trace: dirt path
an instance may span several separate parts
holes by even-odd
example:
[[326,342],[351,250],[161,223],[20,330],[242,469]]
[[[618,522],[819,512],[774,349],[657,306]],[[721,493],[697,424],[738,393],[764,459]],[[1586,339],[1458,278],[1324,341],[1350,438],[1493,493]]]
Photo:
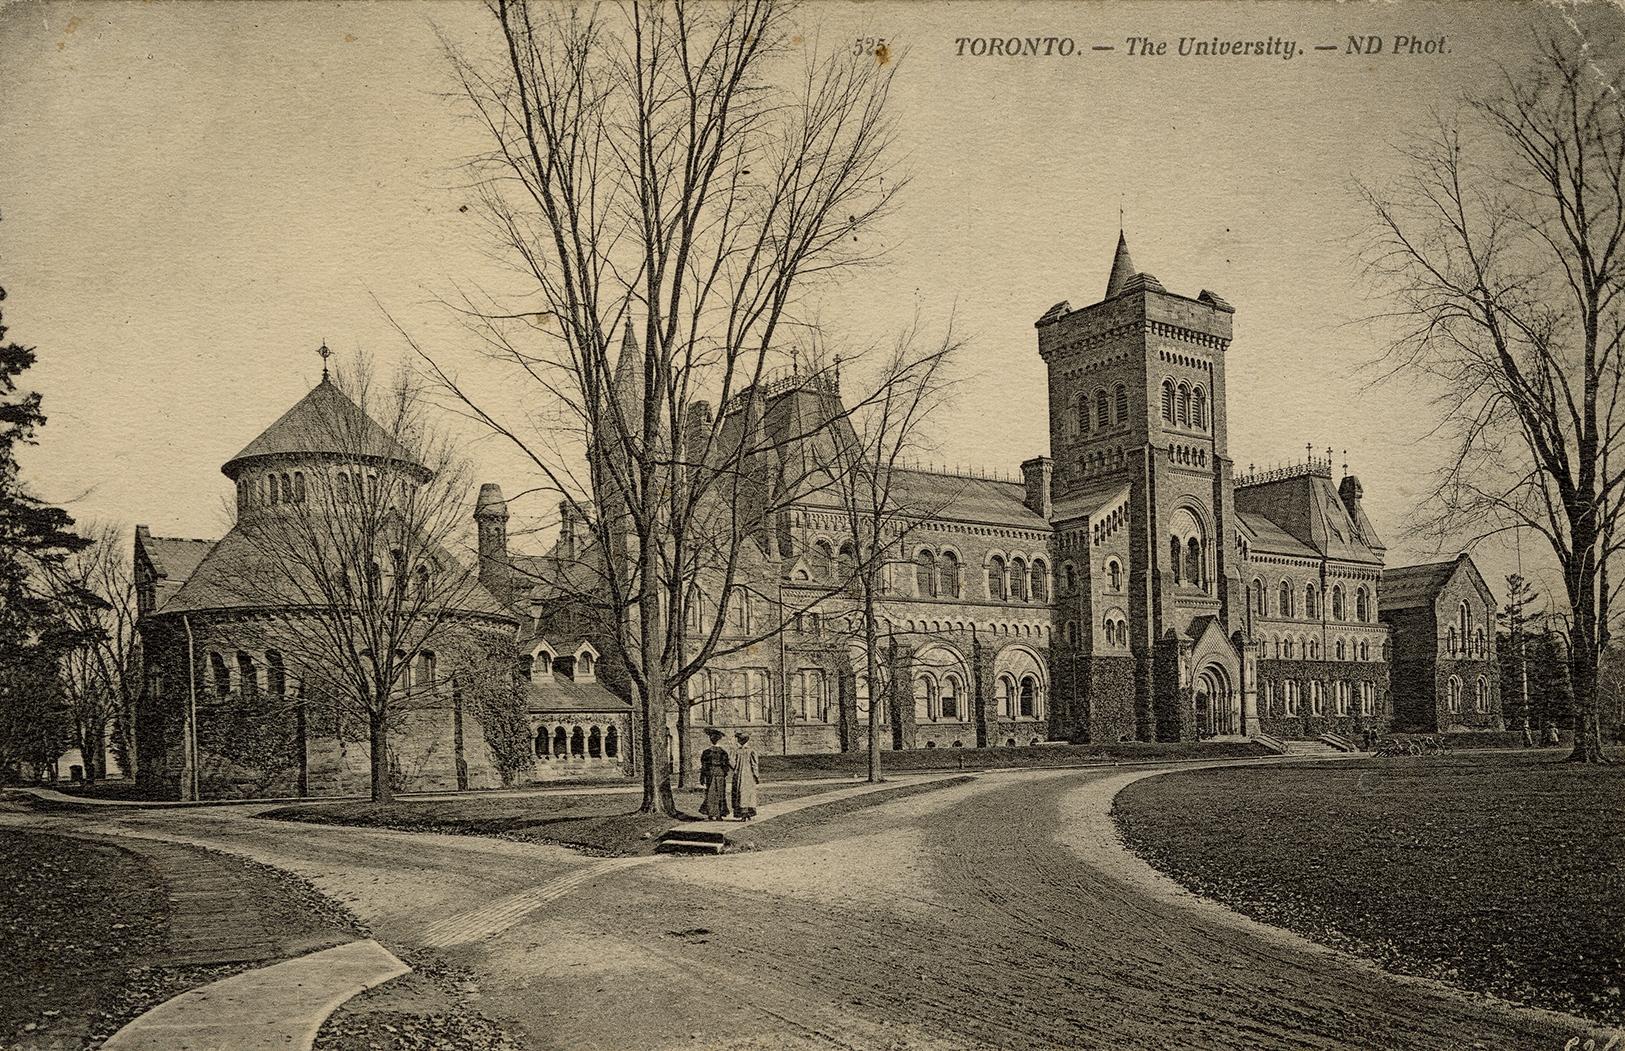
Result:
[[596,892],[466,953],[465,962],[478,971],[506,976],[486,992],[486,1011],[521,1023],[534,1047],[802,1047],[911,1048],[1008,1047],[1350,1048],[1561,1047],[1573,1031],[1540,1017],[1505,1012],[1255,935],[1174,902],[1154,900],[1062,842],[1076,789],[1110,771],[994,778],[876,808],[835,822],[805,846],[641,868],[609,876]]
[[[480,976],[475,1007],[514,1026],[528,1048],[1318,1048],[1560,1047],[1575,1032],[1540,1016],[1504,1012],[1254,933],[1124,881],[1116,861],[1078,837],[1080,789],[1118,774],[1103,770],[1000,774],[870,808],[799,830],[784,846],[713,858],[662,858],[600,868],[579,885],[574,877],[601,862],[557,848],[474,838],[284,824],[221,814],[126,814],[91,822],[114,834],[178,838],[218,846],[289,868],[353,907],[387,945],[436,947],[450,963]],[[486,904],[517,921],[449,930],[445,919]],[[569,893],[541,894],[564,883]]]

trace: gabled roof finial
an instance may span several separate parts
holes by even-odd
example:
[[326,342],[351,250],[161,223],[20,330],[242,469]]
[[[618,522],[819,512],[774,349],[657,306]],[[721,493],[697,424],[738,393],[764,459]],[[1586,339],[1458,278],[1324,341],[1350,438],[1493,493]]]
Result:
[[324,337],[317,352],[323,361],[322,382],[327,382],[329,379],[329,373],[327,364],[327,360],[333,352],[326,346]]

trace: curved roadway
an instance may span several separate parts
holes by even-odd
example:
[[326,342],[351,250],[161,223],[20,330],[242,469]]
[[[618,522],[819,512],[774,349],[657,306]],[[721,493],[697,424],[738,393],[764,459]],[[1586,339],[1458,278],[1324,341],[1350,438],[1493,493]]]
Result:
[[472,838],[353,830],[250,820],[226,811],[120,813],[97,822],[106,832],[173,836],[234,850],[299,872],[352,905],[385,944],[404,949],[429,944],[481,977],[478,1008],[515,1026],[533,1048],[1466,1048],[1558,1048],[1579,1031],[1552,1017],[1514,1010],[1384,975],[1323,952],[1308,952],[1154,893],[1124,877],[1123,857],[1077,836],[1079,822],[1100,824],[1115,771],[1002,774],[821,820],[817,808],[741,833],[759,848],[723,857],[596,861],[558,849]]

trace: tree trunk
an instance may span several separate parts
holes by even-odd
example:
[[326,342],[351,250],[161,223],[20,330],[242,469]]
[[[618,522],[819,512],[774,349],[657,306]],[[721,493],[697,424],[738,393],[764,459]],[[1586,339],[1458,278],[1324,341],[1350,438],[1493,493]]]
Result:
[[371,798],[375,803],[388,804],[393,801],[393,786],[391,782],[388,751],[387,708],[375,702],[369,713]]
[[1576,532],[1576,559],[1586,559],[1566,581],[1569,586],[1573,624],[1570,634],[1569,659],[1571,689],[1573,746],[1567,761],[1582,763],[1608,763],[1602,751],[1597,715],[1598,652],[1596,642],[1597,618],[1594,603],[1596,581],[1589,562],[1590,545],[1580,546],[1590,538]]
[[692,730],[692,711],[690,707],[688,686],[686,682],[680,689],[676,700],[677,710],[676,755],[673,759],[677,780],[677,787],[682,788],[688,787],[690,767],[690,738]]
[[881,782],[880,759],[880,729],[879,710],[883,700],[880,696],[877,651],[878,646],[873,593],[873,589],[865,582],[864,596],[865,663],[869,701],[868,726],[868,782],[875,783]]
[[665,707],[667,691],[665,669],[661,661],[660,632],[660,613],[657,602],[647,596],[638,603],[640,632],[639,645],[644,675],[643,703],[644,753],[647,758],[644,769],[643,797],[639,812],[676,816],[678,812],[672,790],[671,763],[665,745]]

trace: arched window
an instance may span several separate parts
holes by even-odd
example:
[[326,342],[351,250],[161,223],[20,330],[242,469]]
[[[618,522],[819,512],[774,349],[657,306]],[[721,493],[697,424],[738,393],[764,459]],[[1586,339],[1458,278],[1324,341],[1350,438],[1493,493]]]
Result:
[[1362,586],[1356,591],[1355,619],[1360,622],[1366,622],[1369,618],[1369,596],[1366,588]]
[[1005,588],[1005,563],[1003,557],[995,555],[989,560],[987,568],[987,591],[990,599],[997,600],[1004,600],[1007,596]]
[[995,698],[999,715],[1004,718],[1013,718],[1014,684],[1008,675],[1000,675],[996,681],[995,688]]
[[236,654],[239,680],[238,686],[240,694],[245,697],[253,697],[258,695],[258,676],[256,664],[253,659],[248,653],[240,651]]
[[1204,576],[1203,555],[1200,541],[1194,537],[1190,537],[1186,543],[1185,568],[1185,578],[1187,583],[1194,587],[1199,588],[1203,587]]
[[1291,637],[1287,637],[1282,640],[1281,646],[1282,648],[1282,656],[1287,659],[1291,659],[1294,655],[1294,641]]
[[1312,583],[1305,586],[1304,599],[1304,616],[1309,619],[1314,619],[1317,615],[1317,591],[1316,586]]
[[815,543],[815,556],[813,571],[817,580],[828,581],[833,573],[835,558],[833,549],[828,541],[820,540]]
[[216,695],[223,698],[228,696],[231,690],[230,675],[227,665],[221,653],[210,651],[210,668]]
[[1332,618],[1339,620],[1343,620],[1345,616],[1343,593],[1340,585],[1334,585],[1332,592]]
[[1190,421],[1191,398],[1189,388],[1181,382],[1178,389],[1178,423],[1183,426],[1188,426]]
[[924,722],[933,720],[932,702],[932,682],[928,676],[920,676],[915,679],[913,689],[914,709],[916,722]]
[[595,725],[590,728],[587,739],[587,753],[589,757],[598,758],[602,756],[602,740],[601,729]]
[[302,503],[306,502],[306,485],[304,473],[296,471],[293,475],[293,500],[297,503]]
[[1075,433],[1080,435],[1089,431],[1089,407],[1087,394],[1081,392],[1076,396],[1075,411]]
[[1335,644],[1335,656],[1337,661],[1342,661],[1346,659],[1346,643],[1344,639],[1338,638]]
[[287,692],[286,671],[282,656],[278,650],[267,650],[265,655],[266,661],[266,685],[267,693],[276,697],[284,696]]
[[1009,576],[1010,600],[1015,601],[1027,601],[1027,567],[1025,561],[1019,557],[1014,557],[1009,564]]
[[436,655],[433,651],[425,650],[418,654],[415,682],[418,686],[431,692],[435,690],[438,684]]
[[850,543],[843,543],[840,547],[837,554],[840,579],[849,589],[854,589],[858,586],[857,575],[857,560],[854,548]]
[[1256,577],[1253,584],[1255,611],[1259,617],[1267,616],[1268,608],[1267,592],[1263,581]]
[[1362,661],[1369,661],[1369,642],[1364,640],[1359,643],[1359,659]]
[[1448,681],[1447,706],[1449,713],[1459,713],[1461,708],[1462,683],[1459,677],[1452,675]]
[[605,732],[603,753],[606,758],[617,758],[619,753],[619,735],[617,727],[611,725]]
[[567,732],[563,725],[554,729],[552,753],[560,758],[567,756],[569,747]]
[[1036,602],[1048,602],[1047,571],[1045,563],[1041,560],[1035,559],[1031,565],[1030,574],[1031,580],[1030,595],[1032,600]]
[[1170,546],[1169,563],[1175,585],[1182,582],[1181,568],[1182,560],[1182,546],[1179,536],[1170,536]]
[[940,717],[944,720],[958,720],[962,718],[959,703],[959,698],[961,694],[961,686],[957,675],[950,674],[944,677],[939,703]]
[[1458,610],[1457,625],[1460,638],[1464,646],[1471,635],[1471,625],[1472,619],[1470,607],[1464,599],[1459,605]]
[[1319,639],[1312,637],[1308,639],[1306,646],[1306,658],[1316,660],[1320,658]]
[[1485,676],[1480,675],[1476,680],[1475,689],[1475,710],[1481,713],[1489,711],[1489,689],[1487,680]]
[[958,557],[951,551],[944,550],[940,555],[938,561],[938,593],[946,597],[955,598],[960,597],[960,565]]
[[548,727],[543,726],[537,730],[534,741],[534,751],[536,756],[545,758],[549,756],[550,735]]
[[1114,591],[1120,591],[1123,585],[1121,564],[1115,559],[1110,559],[1107,564],[1107,578],[1110,589]]
[[572,757],[581,758],[585,756],[585,734],[582,727],[578,726],[571,731],[570,740],[570,753]]
[[920,597],[934,597],[937,593],[935,565],[934,555],[928,550],[921,550],[915,554],[915,584],[916,594]]
[[1036,680],[1031,676],[1024,676],[1021,681],[1019,691],[1019,717],[1026,718],[1037,717],[1037,687]]
[[1486,656],[1486,639],[1484,630],[1481,627],[1475,630],[1474,641],[1474,654],[1477,658],[1482,659]]
[[1097,429],[1104,429],[1110,426],[1110,404],[1106,391],[1102,389],[1097,391],[1094,397],[1095,411],[1095,421]]
[[1282,579],[1278,591],[1278,616],[1285,618],[1292,616],[1292,592],[1290,582]]
[[1118,384],[1115,389],[1114,396],[1116,415],[1116,419],[1119,424],[1126,422],[1128,417],[1128,395],[1126,385]]
[[281,490],[279,476],[273,473],[268,476],[268,502],[273,505],[280,502]]
[[1195,428],[1205,430],[1207,425],[1206,420],[1207,413],[1206,408],[1206,393],[1200,386],[1193,391],[1192,400],[1192,424]]
[[1169,424],[1175,421],[1175,389],[1171,380],[1164,380],[1161,387],[1161,411],[1162,419]]
[[1448,651],[1451,656],[1456,656],[1459,647],[1457,627],[1451,626],[1448,630],[1447,637]]

